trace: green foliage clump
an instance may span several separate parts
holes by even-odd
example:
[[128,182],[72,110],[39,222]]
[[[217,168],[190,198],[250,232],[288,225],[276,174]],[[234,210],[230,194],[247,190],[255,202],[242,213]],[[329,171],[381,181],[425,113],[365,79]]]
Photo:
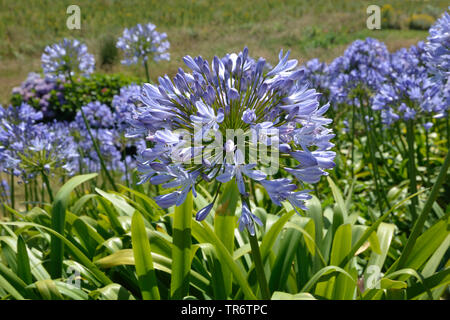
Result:
[[99,57],[100,67],[104,69],[109,69],[117,62],[119,54],[116,45],[116,41],[117,41],[116,37],[115,37],[111,35],[107,35],[102,38],[100,42],[100,46]]
[[125,76],[120,74],[109,75],[101,74],[95,74],[88,78],[82,78],[79,82],[75,83],[75,88],[69,83],[64,84],[64,96],[70,111],[75,111],[81,106],[94,101],[98,101],[111,107],[112,100],[114,96],[120,93],[120,88],[134,83],[140,83],[137,78]]
[[413,14],[409,19],[409,27],[410,29],[421,30],[427,30],[432,26],[435,21],[435,18],[427,14]]
[[381,9],[381,18],[382,28],[385,29],[400,29],[401,27],[401,21],[399,12],[395,9],[389,4],[385,4]]

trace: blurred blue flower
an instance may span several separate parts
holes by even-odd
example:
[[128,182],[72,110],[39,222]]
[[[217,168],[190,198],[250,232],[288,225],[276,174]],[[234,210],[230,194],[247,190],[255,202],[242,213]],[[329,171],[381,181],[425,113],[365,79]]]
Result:
[[376,91],[384,81],[391,69],[389,52],[384,43],[372,38],[367,38],[363,41],[359,40],[354,41],[346,50],[343,55],[335,59],[329,66],[329,79],[330,99],[335,103],[352,103],[351,94],[352,90],[359,86],[367,90]]
[[425,48],[426,54],[426,60],[430,69],[437,78],[448,82],[450,75],[450,14],[447,10],[439,20],[430,28]]
[[124,29],[122,37],[119,38],[117,42],[117,48],[121,49],[124,53],[125,58],[121,63],[127,65],[136,64],[141,60],[144,64],[150,57],[155,61],[166,60],[170,60],[170,54],[167,52],[171,44],[167,40],[167,33],[160,33],[156,31],[156,25],[149,23],[144,25],[138,24],[134,27]]
[[89,76],[94,70],[95,60],[92,54],[88,53],[87,46],[81,43],[77,40],[64,39],[60,42],[46,47],[41,58],[43,71],[46,76],[52,79],[58,78],[64,80],[79,74],[86,76]]

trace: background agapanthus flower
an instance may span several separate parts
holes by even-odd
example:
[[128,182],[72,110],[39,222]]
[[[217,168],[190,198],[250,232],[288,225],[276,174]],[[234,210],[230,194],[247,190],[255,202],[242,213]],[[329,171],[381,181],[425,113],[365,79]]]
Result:
[[[134,159],[136,150],[144,149],[146,142],[142,139],[131,139],[125,138],[126,129],[128,126],[126,122],[126,117],[134,110],[134,106],[130,99],[141,90],[136,91],[136,86],[130,86],[122,89],[120,96],[115,96],[113,103],[113,109],[97,101],[89,103],[82,107],[84,113],[89,124],[92,135],[98,143],[101,154],[108,170],[121,172],[125,174],[130,174],[136,163]],[[87,169],[89,173],[101,170],[100,160],[88,132],[80,110],[77,113],[74,120],[70,125],[70,133],[74,138],[80,158],[75,169],[79,172]]]
[[450,12],[445,12],[441,18],[437,20],[435,24],[429,30],[430,35],[428,36],[425,48],[426,52],[426,58],[428,66],[437,78],[448,82],[448,78],[450,77]]
[[46,173],[55,168],[63,168],[69,174],[74,174],[74,162],[78,156],[74,142],[69,132],[68,125],[64,123],[50,123],[46,124],[39,122],[42,118],[42,113],[35,110],[25,103],[16,108],[10,106],[2,112],[1,116],[0,131],[0,160],[2,169],[12,173],[17,176],[21,176],[22,180],[26,181],[45,171]]
[[117,127],[120,132],[125,133],[129,126],[128,121],[131,117],[136,108],[136,102],[137,104],[141,93],[141,86],[133,84],[128,86],[120,88],[120,94],[114,96],[112,103],[114,110],[115,119]]
[[129,29],[128,28],[124,29],[122,37],[119,38],[117,42],[117,48],[121,49],[124,53],[124,60],[121,60],[122,64],[129,65],[136,64],[141,60],[143,64],[150,58],[155,61],[166,60],[170,60],[170,54],[166,51],[170,48],[170,44],[167,40],[167,34],[157,32],[155,24],[149,23],[143,25],[139,24]]
[[[116,146],[117,133],[114,129],[114,116],[109,107],[97,101],[88,104],[82,107],[84,113],[89,124],[92,135],[99,143],[101,154],[107,166],[111,170],[115,170],[117,162],[120,162],[121,156],[120,152]],[[87,167],[90,173],[101,169],[100,160],[96,151],[93,143],[88,132],[80,110],[75,115],[75,121],[71,123],[71,131],[77,143],[82,159],[81,164]]]
[[77,40],[64,39],[60,42],[46,47],[41,58],[43,71],[46,76],[53,79],[57,78],[60,79],[67,79],[76,75],[77,73],[88,77],[94,70],[95,62],[93,54],[88,53],[87,46]]
[[381,116],[383,123],[389,125],[400,119],[408,120],[413,119],[420,115],[426,115],[438,118],[443,117],[448,107],[445,102],[443,88],[440,82],[431,78],[429,74],[429,70],[426,65],[426,55],[423,42],[419,42],[417,46],[413,46],[408,49],[401,49],[391,55],[392,72],[381,86],[372,99],[372,108],[381,112]]
[[368,90],[375,91],[384,82],[385,78],[390,72],[390,55],[384,43],[372,38],[367,38],[363,41],[359,40],[354,41],[346,50],[343,56],[337,57],[329,66],[330,88],[330,99],[335,103],[352,103],[352,98],[350,94],[352,90],[359,86]]
[[321,62],[316,58],[315,58],[308,61],[301,67],[304,72],[304,80],[309,82],[311,87],[315,89],[323,94],[328,92],[330,84],[329,67],[325,62]]
[[[247,201],[249,189],[247,185],[251,179],[265,188],[276,205],[287,199],[295,208],[305,208],[303,202],[310,197],[307,190],[298,190],[306,184],[318,182],[321,176],[327,174],[325,170],[333,167],[335,154],[329,149],[334,146],[329,140],[335,136],[327,126],[332,121],[324,117],[329,105],[321,107],[318,99],[319,93],[301,81],[304,71],[295,69],[298,60],[289,60],[289,53],[280,52],[278,64],[264,73],[266,62],[261,58],[257,61],[248,58],[248,48],[237,54],[229,54],[222,58],[214,57],[211,64],[201,57],[193,58],[187,55],[183,60],[193,72],[185,73],[181,68],[171,82],[167,76],[159,78],[159,85],[144,84],[141,99],[143,106],[137,108],[130,122],[133,127],[132,132],[144,133],[152,147],[146,149],[140,154],[138,169],[142,174],[142,183],[146,181],[173,190],[154,199],[163,208],[182,204],[190,190],[196,197],[196,185],[203,180],[220,184],[235,180],[242,199],[242,213],[240,217],[240,230],[246,227],[254,235],[254,223],[261,223],[251,212]],[[297,179],[297,185],[290,179],[270,179],[267,168],[249,155],[234,139],[227,138],[227,130],[239,130],[255,139],[249,144],[250,148],[264,146],[271,147],[285,157],[294,159],[298,164],[293,168],[281,168]],[[197,219],[203,220],[212,209],[214,202],[198,212]],[[208,153],[213,149],[221,152]],[[203,144],[197,145],[198,140],[202,140]]]

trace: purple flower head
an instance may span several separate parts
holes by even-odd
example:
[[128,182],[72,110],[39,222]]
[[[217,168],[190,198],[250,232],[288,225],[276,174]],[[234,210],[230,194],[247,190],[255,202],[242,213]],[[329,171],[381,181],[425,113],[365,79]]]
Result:
[[47,174],[52,173],[54,169],[62,168],[66,173],[70,174],[74,173],[74,162],[78,156],[74,141],[71,136],[67,124],[54,122],[46,124],[39,122],[42,118],[42,113],[36,111],[27,104],[23,104],[16,108],[10,107],[3,111],[0,116],[0,166],[4,171],[11,172],[15,175],[21,177],[24,182],[31,179],[44,172]]
[[128,28],[124,29],[122,37],[118,38],[117,47],[123,51],[125,59],[121,63],[127,65],[137,64],[141,60],[144,64],[150,57],[155,61],[166,60],[170,60],[170,54],[167,52],[171,44],[167,40],[167,34],[157,32],[154,24],[149,23],[144,25],[138,24],[134,27],[129,29]]
[[383,84],[379,87],[378,92],[371,98],[372,109],[381,112],[381,117],[384,124],[390,125],[401,119],[408,120],[414,119],[420,114],[431,115],[434,117],[441,117],[445,114],[448,107],[445,103],[446,90],[443,83],[430,78],[429,71],[426,65],[427,59],[423,41],[408,49],[401,49],[391,55],[392,72]]
[[41,58],[43,70],[46,76],[52,79],[57,78],[63,80],[76,75],[81,74],[88,77],[94,70],[95,61],[94,60],[94,56],[87,51],[87,46],[76,40],[63,39],[60,43],[55,44],[46,47]]
[[329,65],[330,93],[330,97],[333,102],[340,103],[346,102],[351,103],[349,96],[352,90],[360,86],[368,90],[376,90],[389,73],[391,68],[389,58],[389,53],[384,43],[372,38],[367,38],[363,41],[358,39],[350,45],[344,53],[344,55],[337,58]]
[[311,60],[310,60],[304,65],[300,68],[304,71],[304,79],[309,82],[311,87],[316,88],[320,92],[325,92],[328,90],[330,83],[329,71],[329,67],[325,62],[321,62],[316,58]]
[[[151,145],[140,153],[137,167],[142,175],[142,183],[147,181],[171,189],[170,193],[158,196],[155,200],[163,208],[182,204],[190,190],[195,194],[195,186],[203,180],[209,183],[235,182],[242,199],[241,226],[254,231],[254,223],[259,221],[250,212],[248,205],[248,185],[252,181],[265,187],[273,202],[278,205],[287,200],[297,208],[305,209],[304,202],[308,197],[309,190],[299,190],[304,184],[315,183],[333,167],[335,153],[329,150],[334,146],[330,141],[335,135],[327,126],[333,121],[324,116],[330,104],[320,106],[320,95],[303,80],[304,71],[296,69],[297,60],[289,58],[289,53],[280,52],[278,64],[269,68],[264,59],[250,59],[247,47],[241,52],[228,54],[221,58],[214,57],[211,63],[200,57],[185,56],[183,60],[191,70],[190,74],[180,69],[172,81],[168,76],[160,77],[157,84],[143,84],[140,99],[141,105],[136,107],[128,120],[134,137],[144,136]],[[285,168],[278,158],[278,154],[295,159],[295,155],[310,162],[300,162],[296,168]],[[296,183],[270,179],[280,168],[298,179]],[[269,162],[252,154],[253,150],[271,150],[268,154],[277,160]],[[204,219],[212,209],[211,204],[197,213],[198,220]],[[280,182],[288,184],[279,188]],[[271,162],[282,166],[270,166]]]
[[441,79],[448,82],[450,75],[450,14],[447,10],[439,20],[430,28],[429,33],[425,47],[427,64],[437,79]]
[[[86,105],[82,107],[84,113],[88,121],[90,126],[94,128],[110,128],[114,125],[115,121],[114,116],[111,111],[111,110],[107,105],[103,104],[98,101],[94,101],[96,102],[91,102]],[[80,128],[85,128],[85,126],[81,111],[78,111],[75,118],[75,122],[77,123]]]
[[136,104],[138,101],[141,91],[141,86],[132,84],[128,86],[120,88],[120,94],[114,96],[112,102],[112,106],[114,110],[115,122],[117,123],[118,129],[122,132],[126,132],[130,126],[128,122],[132,117],[136,109]]

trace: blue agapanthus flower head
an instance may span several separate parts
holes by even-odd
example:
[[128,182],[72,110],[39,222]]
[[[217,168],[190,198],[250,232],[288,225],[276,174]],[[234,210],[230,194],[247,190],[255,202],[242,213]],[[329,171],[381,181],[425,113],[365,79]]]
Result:
[[420,115],[428,115],[437,118],[444,116],[448,107],[445,101],[445,88],[442,83],[431,78],[426,63],[426,55],[424,42],[420,42],[416,45],[408,49],[403,48],[391,55],[391,59],[392,71],[385,82],[380,86],[377,92],[372,99],[372,108],[381,112],[381,117],[384,124],[390,125],[401,119],[407,120],[411,120]]
[[324,91],[328,90],[330,80],[329,73],[329,66],[324,62],[320,62],[318,58],[314,58],[306,62],[301,68],[305,71],[304,75],[304,79],[310,82],[310,86],[323,93]]
[[136,109],[136,104],[139,103],[139,99],[141,91],[141,86],[134,84],[120,88],[120,94],[114,96],[112,102],[112,106],[114,110],[115,120],[117,127],[118,131],[125,133],[129,127],[128,120],[132,118],[132,114]]
[[89,53],[85,44],[81,43],[77,40],[64,39],[60,42],[46,47],[41,58],[43,71],[46,76],[50,78],[67,79],[78,74],[89,76],[94,70],[95,61],[93,55]]
[[72,175],[76,173],[77,160],[79,156],[75,142],[69,131],[69,126],[65,123],[53,121],[55,122],[44,124],[39,124],[34,127],[34,136],[28,141],[20,156],[21,163],[20,167],[29,175],[33,176],[44,172],[48,173],[53,169],[60,168],[64,169],[67,174]]
[[340,103],[351,103],[351,99],[350,95],[351,91],[359,86],[367,90],[375,91],[382,84],[386,77],[390,72],[390,59],[389,52],[384,43],[372,38],[367,38],[364,40],[356,40],[347,48],[343,55],[335,59],[329,66],[330,80],[330,97],[333,102]]
[[42,113],[35,110],[27,104],[23,104],[18,107],[10,107],[1,112],[0,116],[1,120],[0,125],[0,167],[4,170],[12,173],[17,176],[21,176],[24,181],[30,179],[43,172],[49,173],[50,169],[63,168],[66,172],[70,174],[74,173],[74,162],[78,155],[74,142],[69,132],[68,125],[64,123],[57,122],[45,124],[39,121],[42,119]]
[[[114,126],[115,122],[115,118],[110,108],[106,105],[98,101],[93,101],[95,102],[90,102],[82,107],[85,116],[89,123],[92,128],[110,128]],[[82,116],[81,111],[78,111],[75,117],[75,121],[79,126],[79,127],[84,129],[85,127],[84,121]]]
[[430,28],[425,49],[427,53],[427,63],[430,69],[438,79],[441,79],[447,81],[450,76],[450,14],[447,10],[439,20]]
[[[295,209],[304,209],[304,201],[310,197],[304,185],[317,182],[334,164],[335,153],[329,150],[334,146],[330,141],[335,135],[327,127],[332,121],[324,117],[329,105],[320,106],[319,93],[309,88],[307,83],[301,81],[304,71],[296,69],[297,60],[289,59],[289,53],[280,52],[278,65],[266,70],[266,61],[262,58],[255,60],[249,58],[247,47],[241,53],[228,54],[222,58],[214,57],[211,63],[200,57],[184,57],[185,64],[191,69],[190,74],[180,69],[172,81],[168,76],[160,77],[158,85],[144,84],[141,97],[142,106],[138,107],[130,120],[134,132],[144,132],[151,147],[141,151],[137,168],[142,174],[142,183],[146,181],[170,189],[168,193],[155,197],[156,202],[163,208],[182,204],[190,190],[196,197],[196,185],[202,181],[220,184],[235,181],[242,199],[242,212],[239,223],[254,234],[254,223],[261,223],[251,212],[248,200],[249,182],[253,181],[265,188],[276,205],[280,205],[282,201],[289,201]],[[277,180],[270,179],[280,168],[296,178],[295,184],[291,179]],[[203,220],[213,208],[211,204],[197,213],[197,219]],[[292,167],[284,167],[281,158],[291,158],[296,165]]]
[[150,58],[155,61],[166,60],[170,60],[170,55],[168,51],[170,44],[167,40],[167,34],[158,32],[156,30],[156,26],[151,23],[142,25],[138,24],[130,29],[126,28],[123,32],[123,36],[118,39],[117,48],[121,49],[124,53],[124,60],[122,60],[122,64],[129,65],[136,64],[141,60],[143,64]]

